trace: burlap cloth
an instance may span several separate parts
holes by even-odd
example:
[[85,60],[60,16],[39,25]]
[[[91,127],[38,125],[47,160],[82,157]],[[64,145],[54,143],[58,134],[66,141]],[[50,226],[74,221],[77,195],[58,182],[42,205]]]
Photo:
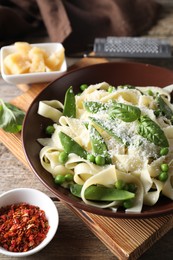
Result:
[[149,29],[156,21],[159,15],[160,5],[152,0],[28,0],[0,0],[0,41],[9,40],[20,40],[27,35],[38,36],[47,34],[52,42],[62,42],[68,51],[85,50],[88,45],[93,43],[95,37],[118,36],[136,36],[140,35]]

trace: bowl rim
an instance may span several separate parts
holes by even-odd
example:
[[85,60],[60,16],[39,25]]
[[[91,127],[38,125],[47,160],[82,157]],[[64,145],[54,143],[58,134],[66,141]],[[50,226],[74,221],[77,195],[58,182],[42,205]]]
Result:
[[[9,190],[1,194],[0,195],[0,200],[4,197],[11,195],[15,194],[14,193],[23,191],[23,192],[27,191],[28,192],[33,192],[39,194],[44,197],[49,201],[51,207],[53,207],[55,215],[54,214],[54,218],[56,218],[56,224],[54,227],[50,227],[50,229],[48,231],[49,234],[51,228],[52,233],[49,237],[48,234],[43,241],[38,245],[32,249],[25,252],[12,252],[7,250],[0,246],[0,253],[4,255],[18,257],[23,257],[27,256],[32,255],[38,252],[48,245],[55,235],[57,231],[59,224],[59,212],[56,206],[52,200],[48,195],[41,191],[37,189],[33,188],[16,188]],[[13,204],[11,202],[10,204],[6,204],[6,206]],[[21,202],[17,202],[15,203],[19,203]],[[28,204],[30,204],[29,201]],[[32,205],[34,205],[33,203]],[[36,207],[36,204],[35,205]]]
[[152,218],[165,215],[172,214],[173,212],[173,202],[171,202],[172,206],[168,209],[166,208],[159,210],[157,210],[157,212],[150,210],[144,212],[138,213],[127,213],[119,211],[115,212],[106,210],[107,209],[102,209],[85,204],[68,197],[68,202],[66,199],[66,195],[59,192],[57,193],[58,190],[53,187],[50,187],[48,183],[41,178],[32,162],[31,162],[25,149],[25,142],[24,138],[25,134],[25,127],[28,115],[30,110],[34,104],[34,103],[39,102],[38,101],[43,94],[58,80],[67,76],[74,73],[78,73],[79,71],[86,70],[102,66],[111,66],[115,64],[121,64],[121,65],[125,64],[129,66],[141,66],[143,69],[144,67],[157,69],[163,72],[163,71],[168,72],[173,74],[173,72],[169,69],[147,63],[143,63],[131,61],[114,61],[112,62],[107,62],[94,64],[79,68],[71,69],[73,70],[68,71],[57,79],[53,81],[37,95],[31,103],[27,111],[24,121],[22,132],[22,146],[24,151],[25,157],[28,163],[30,168],[32,171],[45,186],[59,199],[73,207],[77,208],[79,210],[83,210],[90,213],[95,214],[102,216],[108,217],[128,219],[137,219]]

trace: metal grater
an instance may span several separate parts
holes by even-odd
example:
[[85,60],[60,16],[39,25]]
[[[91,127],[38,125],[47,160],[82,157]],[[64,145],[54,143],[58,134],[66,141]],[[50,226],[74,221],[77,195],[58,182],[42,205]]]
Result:
[[109,37],[105,38],[96,38],[94,42],[94,45],[93,50],[95,55],[101,57],[109,57],[130,58],[171,58],[172,56],[172,49],[170,45],[166,40],[154,38],[140,37]]

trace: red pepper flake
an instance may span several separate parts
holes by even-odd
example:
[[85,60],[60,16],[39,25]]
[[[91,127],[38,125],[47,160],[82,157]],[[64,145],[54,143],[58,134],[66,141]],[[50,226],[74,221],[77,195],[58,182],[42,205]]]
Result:
[[11,252],[25,252],[34,248],[42,242],[45,238],[48,232],[49,228],[48,220],[46,219],[45,212],[36,206],[30,205],[26,203],[18,203],[20,204],[15,204],[0,208],[0,246]]

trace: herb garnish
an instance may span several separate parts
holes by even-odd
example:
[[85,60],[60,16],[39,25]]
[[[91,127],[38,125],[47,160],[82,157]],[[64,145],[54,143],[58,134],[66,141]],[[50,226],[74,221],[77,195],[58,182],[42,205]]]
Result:
[[7,132],[14,133],[20,132],[22,128],[22,125],[25,114],[22,110],[13,105],[9,103],[4,102],[1,98],[0,101],[1,102],[0,109],[0,128]]
[[112,107],[111,108],[109,113],[111,118],[113,119],[118,118],[125,122],[132,122],[139,118],[141,114],[141,112],[139,108],[134,106],[121,103],[118,103],[114,102]]
[[163,131],[157,123],[156,123],[147,116],[145,115],[146,116],[142,116],[139,118],[138,133],[140,135],[147,139],[149,141],[153,143],[158,146],[163,147],[169,147],[169,144],[167,139]]

